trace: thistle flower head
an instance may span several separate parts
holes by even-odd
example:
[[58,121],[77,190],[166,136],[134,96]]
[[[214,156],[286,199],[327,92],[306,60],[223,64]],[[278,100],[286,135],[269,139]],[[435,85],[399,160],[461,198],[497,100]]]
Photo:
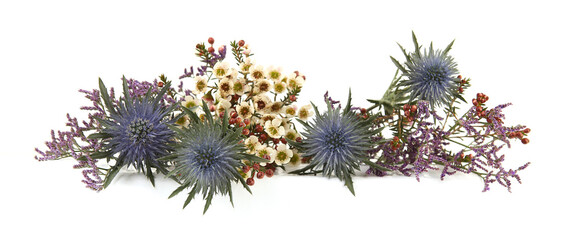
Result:
[[399,64],[398,61],[392,58],[393,61],[403,73],[406,78],[401,84],[406,87],[406,91],[410,94],[410,100],[425,100],[429,102],[432,107],[449,104],[457,92],[459,85],[457,65],[453,58],[448,53],[453,44],[453,40],[444,50],[435,50],[431,44],[429,49],[422,52],[413,32],[413,39],[415,47],[415,51],[411,53],[407,53],[401,45],[401,48],[406,58],[404,65]]
[[354,193],[351,177],[354,173],[354,170],[359,170],[359,165],[369,159],[367,151],[372,147],[371,135],[375,132],[370,129],[372,118],[366,119],[359,117],[355,112],[351,110],[350,97],[347,106],[342,110],[340,106],[334,109],[332,105],[327,101],[328,111],[320,115],[315,105],[316,116],[311,124],[299,120],[305,127],[305,131],[302,133],[303,139],[301,143],[292,142],[300,151],[303,157],[311,158],[309,166],[294,172],[295,173],[304,173],[308,170],[328,176],[335,175]]
[[110,183],[112,179],[123,166],[132,166],[139,171],[143,171],[154,185],[154,179],[151,168],[153,167],[160,171],[165,172],[164,165],[156,159],[169,154],[172,149],[170,145],[173,141],[174,132],[166,125],[171,124],[176,121],[169,116],[174,106],[166,108],[160,102],[164,94],[169,87],[169,84],[163,87],[156,97],[150,91],[145,95],[138,98],[132,98],[129,93],[126,80],[123,78],[124,97],[115,104],[110,100],[103,82],[99,81],[101,94],[106,108],[109,112],[107,118],[100,120],[102,127],[99,134],[92,136],[103,138],[105,141],[103,147],[103,154],[111,157],[115,157],[116,163],[110,170],[104,184],[105,188]]
[[266,160],[245,153],[247,149],[242,142],[241,127],[235,130],[228,128],[227,114],[224,115],[223,121],[214,121],[210,111],[207,107],[206,103],[202,103],[206,116],[205,121],[201,121],[199,117],[189,109],[185,109],[191,118],[190,125],[186,128],[179,129],[172,127],[178,134],[178,138],[179,142],[176,147],[175,154],[170,158],[176,168],[169,173],[170,176],[176,176],[182,185],[172,193],[170,198],[187,188],[191,188],[187,199],[184,205],[185,208],[196,194],[201,192],[207,200],[204,211],[206,212],[215,193],[219,193],[223,195],[229,194],[232,202],[231,182],[240,181],[250,193],[250,190],[237,169],[243,166],[242,160],[264,161]]

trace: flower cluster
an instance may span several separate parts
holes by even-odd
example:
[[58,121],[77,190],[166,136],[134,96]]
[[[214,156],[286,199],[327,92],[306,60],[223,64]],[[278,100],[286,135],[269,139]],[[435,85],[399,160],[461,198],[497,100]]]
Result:
[[[289,163],[297,164],[301,163],[301,157],[295,148],[288,145],[288,141],[301,141],[301,136],[298,132],[294,123],[295,118],[306,120],[312,115],[311,105],[297,106],[296,101],[305,81],[306,77],[297,71],[287,73],[283,72],[281,67],[270,66],[266,67],[255,62],[249,46],[242,40],[238,42],[234,41],[230,44],[236,63],[232,64],[224,60],[226,46],[219,46],[219,55],[214,53],[214,38],[209,38],[208,42],[211,46],[201,43],[196,46],[197,54],[206,65],[194,76],[189,72],[180,77],[193,78],[194,87],[190,94],[186,95],[182,105],[187,108],[198,107],[195,112],[202,120],[206,117],[199,105],[206,104],[215,119],[220,119],[227,115],[229,126],[242,128],[243,141],[248,153],[268,160],[268,162],[259,164],[246,161],[244,165],[239,169],[247,184],[251,186],[255,184],[255,178],[272,177],[277,168]],[[177,122],[187,126],[189,121],[186,117]]]
[[[399,44],[406,59],[403,63],[391,57],[398,71],[381,99],[367,101],[374,104],[367,108],[351,106],[351,92],[345,105],[325,94],[326,110],[322,112],[313,104],[298,105],[297,100],[307,78],[298,71],[286,72],[280,67],[259,65],[255,60],[248,44],[241,40],[216,47],[213,37],[196,45],[195,52],[202,64],[184,69],[176,88],[163,74],[152,81],[143,81],[121,78],[122,92],[120,97],[100,79],[99,88],[91,91],[81,90],[91,104],[80,109],[89,112],[87,120],[81,121],[68,115],[67,131],[51,131],[51,141],[46,142],[47,150],[37,150],[37,161],[54,160],[71,157],[79,162],[73,167],[83,169],[85,186],[97,191],[107,188],[121,169],[132,169],[144,174],[154,186],[154,175],[161,173],[180,184],[170,197],[187,190],[186,207],[198,193],[206,199],[205,214],[215,194],[228,195],[232,201],[232,185],[239,183],[248,190],[260,179],[273,176],[290,164],[300,168],[289,173],[301,175],[312,174],[338,178],[354,195],[353,176],[365,165],[367,173],[381,177],[396,173],[421,179],[421,173],[440,170],[442,181],[447,176],[459,173],[474,174],[482,178],[485,184],[483,191],[489,191],[491,183],[498,183],[510,191],[514,180],[521,182],[520,174],[530,163],[514,168],[506,167],[503,149],[510,148],[514,140],[528,145],[531,130],[524,125],[506,126],[503,110],[511,104],[487,107],[489,97],[483,93],[476,94],[466,111],[459,110],[466,101],[464,97],[472,79],[460,77],[455,60],[449,55],[453,42],[444,49],[423,49],[413,32],[414,52],[408,52]],[[226,59],[229,46],[234,62]],[[184,81],[189,87],[185,90]]]

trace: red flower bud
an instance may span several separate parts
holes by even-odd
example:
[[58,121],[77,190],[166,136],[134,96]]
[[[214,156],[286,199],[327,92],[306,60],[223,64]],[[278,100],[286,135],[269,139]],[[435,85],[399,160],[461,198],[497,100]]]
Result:
[[274,175],[274,171],[271,169],[267,169],[265,172],[266,176],[268,177],[272,177]]
[[244,166],[243,166],[242,170],[245,174],[246,173],[250,170],[250,167],[246,165]]
[[296,142],[302,142],[302,138],[301,137],[297,137],[296,140]]
[[526,134],[530,133],[531,129],[529,128],[527,128],[522,131]]
[[254,163],[253,165],[253,169],[257,171],[260,169],[260,165],[258,163]]
[[246,181],[246,184],[249,186],[253,186],[255,182],[256,181],[252,178],[248,178]]
[[212,53],[216,50],[212,47],[209,47],[208,50],[208,52]]
[[244,128],[242,131],[242,134],[246,136],[248,136],[250,134],[250,130],[248,128]]
[[249,125],[250,124],[250,120],[248,119],[244,119],[243,121],[245,125]]
[[522,140],[521,138],[521,142],[524,144],[527,144],[531,141],[527,138],[523,138]]
[[245,45],[245,41],[244,40],[240,40],[239,42],[238,40],[238,45],[239,47],[243,47]]
[[293,102],[296,101],[296,96],[294,95],[290,95],[289,98],[289,100]]
[[272,139],[272,140],[274,144],[278,144],[280,140],[276,138],[277,139]]
[[164,83],[162,82],[158,82],[158,87],[163,87],[164,85]]
[[264,172],[261,172],[261,171],[257,173],[256,176],[259,180],[260,179],[264,178]]
[[281,138],[280,140],[283,144],[287,144],[287,140],[285,138]]
[[208,43],[210,44],[214,44],[214,38],[210,37],[208,39]]
[[262,132],[263,131],[263,127],[260,125],[256,125],[255,130],[257,132]]
[[410,109],[411,112],[415,113],[417,109],[417,106],[416,105],[412,105]]

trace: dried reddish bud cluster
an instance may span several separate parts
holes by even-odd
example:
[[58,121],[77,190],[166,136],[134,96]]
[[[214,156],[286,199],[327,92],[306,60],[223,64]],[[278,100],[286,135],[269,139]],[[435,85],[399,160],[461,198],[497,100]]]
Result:
[[[251,176],[247,179],[246,180],[247,185],[252,186],[255,184],[255,177],[259,179],[263,179],[265,175],[267,177],[271,177],[274,175],[276,167],[274,164],[266,164],[266,166],[261,166],[257,163],[256,163],[252,165],[252,169],[250,166],[246,165],[242,169],[244,173],[247,173],[251,171]],[[265,156],[265,158],[269,158],[269,156]]]
[[[472,102],[473,104],[476,108],[477,116],[479,116],[481,118],[485,117],[487,114],[486,108],[485,110],[483,107],[485,102],[487,102],[489,98],[488,96],[482,93],[478,93],[476,98],[472,99]],[[487,119],[487,120],[490,124],[492,121],[491,119]],[[501,120],[497,118],[497,121],[503,122]]]
[[418,106],[414,105],[405,104],[404,106],[403,104],[404,117],[408,120],[406,121],[410,122],[414,121],[414,117],[416,116],[417,108],[417,107]]
[[398,148],[402,145],[401,144],[400,140],[396,135],[391,142],[390,142],[392,150],[395,150],[400,149]]
[[462,79],[462,76],[460,75],[459,74],[457,78],[461,80],[460,83],[458,90],[459,93],[463,93],[465,88],[467,87],[465,86],[469,81],[469,79]]
[[531,131],[531,129],[529,128],[523,129],[525,130],[515,132],[511,132],[507,134],[507,137],[511,139],[515,138],[520,139],[523,144],[527,144],[531,141],[527,138],[525,138]]
[[462,152],[459,157],[460,158],[455,159],[459,162],[471,162],[472,158],[473,160],[473,156],[472,154],[466,155],[465,156],[463,152]]

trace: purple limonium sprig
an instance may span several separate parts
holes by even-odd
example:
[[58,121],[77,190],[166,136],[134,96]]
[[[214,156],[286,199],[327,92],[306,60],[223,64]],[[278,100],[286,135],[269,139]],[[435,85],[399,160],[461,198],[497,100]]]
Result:
[[[369,152],[371,157],[377,159],[376,163],[383,167],[407,176],[415,175],[417,180],[420,180],[420,174],[432,170],[441,170],[441,179],[459,172],[468,174],[472,173],[481,177],[484,182],[484,191],[490,190],[490,184],[497,182],[511,192],[511,180],[515,179],[521,184],[519,172],[528,167],[530,163],[525,164],[515,169],[509,169],[504,166],[505,157],[501,152],[505,145],[510,147],[510,139],[518,138],[526,145],[529,141],[525,136],[531,131],[524,126],[505,126],[502,110],[511,104],[502,104],[489,110],[485,107],[484,103],[488,97],[481,93],[473,102],[475,106],[471,107],[463,116],[459,117],[452,111],[446,110],[447,115],[454,118],[454,124],[446,131],[447,119],[441,117],[432,109],[427,101],[420,101],[415,105],[406,105],[405,110],[405,116],[393,123],[398,125],[397,135],[391,140],[377,146]],[[381,176],[380,169],[369,169],[367,173]],[[461,150],[454,151],[448,149],[450,145],[463,148]],[[383,136],[374,136],[373,141],[383,141]]]
[[[89,111],[88,120],[80,122],[76,119],[67,114],[67,121],[66,125],[70,128],[68,131],[57,131],[51,130],[51,140],[45,143],[48,149],[46,151],[42,151],[37,148],[35,149],[38,154],[35,158],[40,161],[57,160],[62,158],[71,157],[79,162],[72,167],[79,169],[84,169],[82,172],[84,177],[83,181],[88,188],[98,191],[102,189],[102,181],[103,169],[97,166],[97,160],[90,156],[101,149],[101,142],[97,139],[91,139],[87,138],[88,133],[94,131],[99,131],[101,127],[97,119],[106,117],[106,113],[101,104],[100,92],[95,89],[91,91],[83,90],[78,91],[84,93],[86,98],[91,101],[91,105],[82,107],[79,109]],[[113,100],[115,97],[113,87],[110,91],[110,96]]]

